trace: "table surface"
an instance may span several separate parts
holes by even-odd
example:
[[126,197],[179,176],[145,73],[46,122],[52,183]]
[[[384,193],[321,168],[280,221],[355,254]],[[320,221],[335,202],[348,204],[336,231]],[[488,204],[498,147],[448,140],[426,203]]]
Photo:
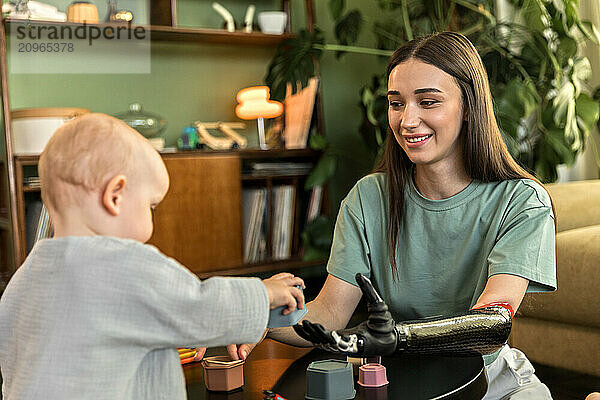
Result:
[[[481,399],[487,388],[487,382],[484,371],[483,361],[481,357],[444,357],[409,355],[383,358],[382,363],[386,368],[389,384],[380,388],[364,388],[355,383],[356,399],[378,400],[399,398],[414,399]],[[303,349],[285,345],[266,339],[250,354],[244,366],[244,388],[227,393],[207,391],[204,384],[202,363],[192,363],[183,367],[187,385],[188,400],[263,400],[262,390],[272,390],[289,400],[304,400],[306,391],[306,369],[312,361],[328,359],[345,359],[345,356],[324,352],[319,350]],[[225,354],[222,350],[208,354]]]

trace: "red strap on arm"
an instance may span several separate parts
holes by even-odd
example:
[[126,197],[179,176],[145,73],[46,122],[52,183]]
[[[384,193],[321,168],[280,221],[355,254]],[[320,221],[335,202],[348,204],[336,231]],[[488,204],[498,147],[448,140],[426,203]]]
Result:
[[485,304],[478,307],[475,307],[470,310],[478,309],[495,306],[500,306],[506,309],[510,312],[511,320],[514,316],[514,311],[511,305],[507,302],[494,302],[486,304]]

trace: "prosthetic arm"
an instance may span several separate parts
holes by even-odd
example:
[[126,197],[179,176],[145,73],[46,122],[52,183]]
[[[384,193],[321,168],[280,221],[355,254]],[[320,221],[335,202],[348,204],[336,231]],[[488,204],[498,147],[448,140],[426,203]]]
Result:
[[452,317],[442,317],[396,323],[389,312],[386,304],[376,291],[369,280],[361,274],[356,274],[356,280],[367,300],[369,316],[366,321],[353,328],[334,331],[328,331],[323,326],[305,320],[300,324],[295,325],[294,329],[298,335],[325,350],[363,356],[391,355],[395,353],[448,354],[460,355],[489,354],[500,348],[506,341],[511,331],[513,311],[509,303],[492,303]]

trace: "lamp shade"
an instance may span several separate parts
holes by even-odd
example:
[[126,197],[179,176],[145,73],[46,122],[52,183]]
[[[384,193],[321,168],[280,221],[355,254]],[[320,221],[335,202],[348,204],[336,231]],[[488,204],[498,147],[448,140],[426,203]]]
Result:
[[273,118],[279,116],[283,111],[283,106],[280,102],[269,100],[269,88],[266,86],[259,86],[255,87],[251,87],[240,90],[237,95],[237,100],[238,104],[236,107],[235,112],[238,117],[242,119],[248,120],[260,118]]

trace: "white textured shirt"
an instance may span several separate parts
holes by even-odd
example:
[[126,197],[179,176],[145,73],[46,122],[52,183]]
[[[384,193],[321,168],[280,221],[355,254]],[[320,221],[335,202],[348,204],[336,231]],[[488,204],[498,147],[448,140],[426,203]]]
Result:
[[210,347],[238,343],[252,343],[259,340],[267,325],[269,304],[265,285],[257,278],[212,278],[202,281],[180,264],[162,254],[155,247],[130,240],[98,236],[49,239],[38,242],[23,265],[15,273],[0,300],[0,366],[3,379],[2,392],[5,400],[30,399],[170,399],[186,399],[185,383],[176,347]]

